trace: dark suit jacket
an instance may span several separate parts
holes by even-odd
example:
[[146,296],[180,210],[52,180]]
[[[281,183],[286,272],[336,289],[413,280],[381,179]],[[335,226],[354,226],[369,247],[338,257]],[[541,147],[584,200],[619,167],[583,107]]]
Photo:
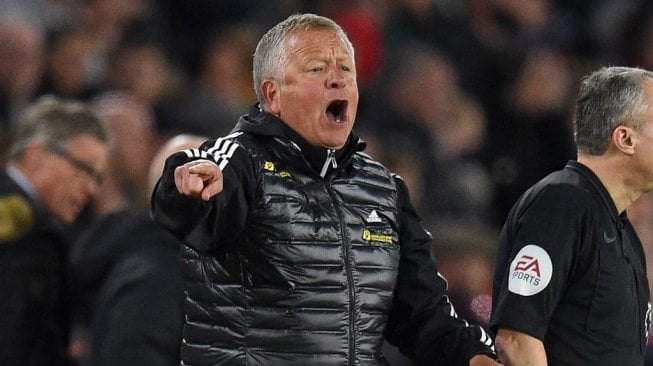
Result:
[[67,365],[66,351],[68,336],[68,326],[66,304],[64,266],[66,254],[66,246],[62,232],[32,198],[3,170],[0,174],[0,364],[9,366],[14,365]]

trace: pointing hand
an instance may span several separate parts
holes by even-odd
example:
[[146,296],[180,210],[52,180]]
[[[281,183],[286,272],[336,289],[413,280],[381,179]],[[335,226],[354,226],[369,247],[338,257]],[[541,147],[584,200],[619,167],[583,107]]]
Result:
[[180,194],[193,197],[198,197],[206,201],[222,191],[223,187],[223,176],[222,172],[214,162],[207,160],[198,160],[187,163],[176,168],[174,174],[175,184]]

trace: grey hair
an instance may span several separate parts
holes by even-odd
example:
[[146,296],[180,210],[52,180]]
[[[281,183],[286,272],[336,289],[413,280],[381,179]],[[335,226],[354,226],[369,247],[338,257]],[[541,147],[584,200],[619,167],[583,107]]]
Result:
[[313,14],[308,13],[304,14],[295,14],[290,16],[276,25],[264,34],[258,43],[253,58],[253,81],[257,99],[263,108],[265,102],[261,92],[261,85],[264,80],[269,79],[281,80],[283,67],[288,57],[288,51],[286,47],[286,40],[289,35],[296,31],[301,30],[322,29],[331,31],[338,35],[344,43],[353,60],[354,57],[354,47],[344,31],[339,25],[329,18]]
[[646,78],[653,78],[653,72],[639,68],[623,67],[604,67],[583,78],[578,94],[574,125],[574,136],[577,148],[579,153],[598,156],[606,152],[610,143],[610,137],[615,128],[621,124],[639,129],[645,121],[640,117],[650,106],[641,82]]
[[41,143],[49,145],[56,145],[65,147],[71,140],[80,135],[87,134],[92,136],[105,143],[109,143],[109,135],[98,118],[84,102],[73,100],[68,100],[49,95],[40,98],[26,108],[14,127],[13,133],[12,144],[8,152],[8,161],[20,161],[28,147],[35,143]]

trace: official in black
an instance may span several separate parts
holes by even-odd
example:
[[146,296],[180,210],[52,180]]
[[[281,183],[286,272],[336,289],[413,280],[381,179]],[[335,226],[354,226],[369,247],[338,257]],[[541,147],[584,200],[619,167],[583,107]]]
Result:
[[575,136],[578,152],[578,161],[571,161],[560,171],[551,174],[536,184],[523,195],[512,209],[501,234],[494,277],[493,302],[491,328],[497,335],[497,346],[500,359],[507,365],[643,365],[650,320],[649,290],[642,246],[626,214],[626,209],[642,194],[653,189],[653,72],[634,68],[611,67],[600,69],[584,79],[579,92],[575,122]]

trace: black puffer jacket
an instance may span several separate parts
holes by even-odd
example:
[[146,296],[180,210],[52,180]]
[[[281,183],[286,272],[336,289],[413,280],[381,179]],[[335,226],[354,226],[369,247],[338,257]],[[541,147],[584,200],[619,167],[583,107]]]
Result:
[[[205,143],[200,149],[181,152],[168,159],[166,169],[153,198],[153,217],[186,243],[184,274],[187,290],[186,313],[182,358],[185,365],[371,365],[386,364],[379,352],[385,330],[387,338],[415,360],[441,361],[443,365],[465,364],[473,354],[492,352],[481,340],[491,343],[483,331],[457,319],[445,295],[446,282],[439,276],[430,255],[431,237],[421,226],[408,200],[403,182],[361,151],[365,144],[352,137],[346,147],[334,155],[325,149],[313,148],[276,118],[255,110],[240,120],[232,135]],[[224,190],[209,202],[181,196],[176,190],[172,173],[175,167],[193,159],[213,159],[224,171]]]

